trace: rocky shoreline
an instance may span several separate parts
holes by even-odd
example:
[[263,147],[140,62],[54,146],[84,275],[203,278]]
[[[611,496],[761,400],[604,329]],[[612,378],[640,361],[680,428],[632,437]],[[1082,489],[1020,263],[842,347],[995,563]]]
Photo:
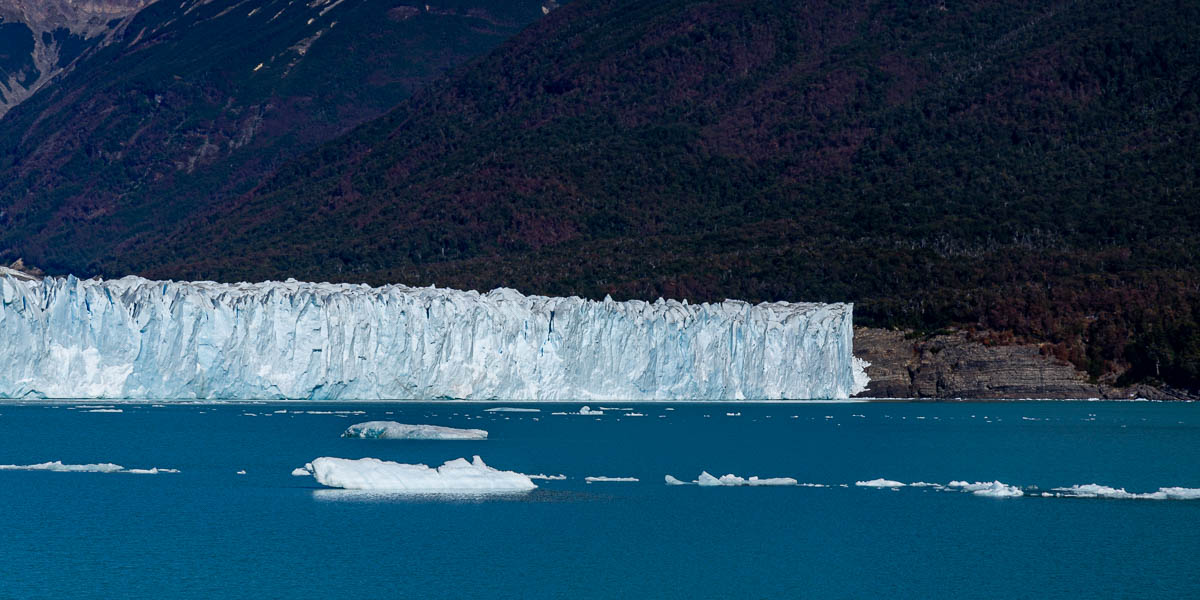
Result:
[[987,345],[960,332],[914,338],[904,331],[856,327],[854,340],[855,356],[871,363],[866,371],[871,380],[868,389],[856,396],[860,398],[933,399],[1009,399],[1032,398],[1071,399],[1109,399],[1196,400],[1200,397],[1188,391],[1142,385],[1118,387],[1095,381],[1069,363],[1043,353],[1037,344]]

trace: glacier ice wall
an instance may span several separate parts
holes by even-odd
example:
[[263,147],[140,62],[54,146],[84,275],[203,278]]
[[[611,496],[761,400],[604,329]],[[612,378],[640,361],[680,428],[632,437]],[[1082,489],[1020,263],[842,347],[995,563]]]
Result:
[[73,277],[24,280],[0,273],[0,398],[273,399],[358,400],[394,399],[635,400],[711,400],[845,398],[865,388],[863,364],[852,356],[851,304],[771,303],[752,305],[738,301],[693,305],[673,301],[623,302],[527,296],[506,288],[487,293],[431,288],[278,282],[231,284],[153,281],[132,277],[115,280],[81,280]]

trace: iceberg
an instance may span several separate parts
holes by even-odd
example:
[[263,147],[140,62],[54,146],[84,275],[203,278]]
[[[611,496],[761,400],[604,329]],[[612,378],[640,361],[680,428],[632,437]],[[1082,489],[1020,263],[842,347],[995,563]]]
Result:
[[1140,493],[1127,492],[1124,488],[1117,488],[1096,484],[1085,484],[1068,487],[1052,488],[1056,495],[1062,497],[1085,498],[1130,499],[1167,500],[1195,500],[1200,499],[1200,488],[1162,487],[1156,492]]
[[[798,486],[798,481],[792,478],[760,478],[756,476],[745,478],[730,474],[723,475],[719,478],[713,476],[706,471],[702,471],[695,483],[704,487],[727,486]],[[676,483],[672,483],[669,479],[667,483],[671,485],[678,485],[683,482],[671,477]]]
[[461,458],[448,461],[435,469],[423,464],[406,464],[367,458],[357,460],[325,457],[312,460],[310,472],[320,484],[330,487],[357,490],[372,490],[425,493],[488,492],[511,492],[531,490],[537,487],[528,476],[520,473],[498,470],[486,465],[479,456],[474,456],[471,462]]
[[444,400],[534,400],[539,401],[844,399],[866,387],[865,364],[852,356],[852,305],[775,302],[754,305],[738,301],[697,304],[667,300],[595,301],[572,297],[526,296],[504,287],[487,293],[444,289],[296,282],[238,283],[152,281],[135,277],[110,280],[66,278],[24,279],[0,273],[0,347],[20,350],[0,354],[0,398],[95,398],[205,400]]
[[112,463],[84,464],[65,464],[60,461],[54,461],[43,463],[24,465],[20,465],[10,464],[0,465],[0,470],[46,471],[57,472],[82,472],[105,473],[112,473],[125,471],[125,467]]
[[1024,496],[1024,492],[1018,487],[1006,484],[999,481],[970,483],[965,481],[951,481],[947,487],[956,488],[981,496],[1002,498],[1007,497],[1019,497]]
[[98,473],[156,474],[165,473],[179,473],[179,469],[163,468],[154,467],[149,469],[128,468],[112,463],[80,464],[65,464],[59,461],[25,465],[5,464],[0,466],[0,470],[15,471],[81,472]]
[[639,482],[639,479],[635,477],[621,477],[599,476],[587,476],[584,481],[588,483],[601,482]]
[[431,425],[416,425],[404,424],[392,421],[371,421],[352,425],[346,429],[342,436],[348,438],[381,439],[436,440],[486,440],[489,432],[479,429],[463,429]]
[[861,487],[890,488],[906,487],[905,483],[897,481],[889,480],[882,478],[866,481],[857,481],[854,485]]

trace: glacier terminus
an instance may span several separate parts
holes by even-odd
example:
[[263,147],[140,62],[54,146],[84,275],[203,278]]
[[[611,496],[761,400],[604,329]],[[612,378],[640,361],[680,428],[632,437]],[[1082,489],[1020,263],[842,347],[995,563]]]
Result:
[[354,400],[454,399],[477,400],[753,400],[846,398],[866,388],[865,364],[853,357],[852,305],[778,302],[753,305],[738,301],[698,304],[659,299],[655,302],[528,296],[504,287],[487,293],[446,289],[297,282],[239,283],[153,281],[136,277],[112,280],[65,278],[28,279],[0,273],[0,399],[74,398],[242,400],[273,399]]

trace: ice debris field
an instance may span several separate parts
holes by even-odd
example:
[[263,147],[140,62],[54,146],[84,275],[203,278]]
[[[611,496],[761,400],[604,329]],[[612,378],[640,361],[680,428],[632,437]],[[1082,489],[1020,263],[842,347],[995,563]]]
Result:
[[[331,488],[423,494],[500,493],[526,492],[538,488],[532,480],[563,481],[570,478],[565,475],[526,474],[496,469],[487,464],[476,454],[471,461],[461,458],[449,460],[435,469],[423,464],[407,464],[371,458],[353,459],[321,457],[291,471],[291,476],[312,477],[320,484]],[[1123,500],[1200,500],[1200,488],[1163,487],[1153,492],[1137,493],[1094,483],[1042,490],[1032,487],[1024,488],[996,481],[982,482],[952,481],[946,484],[920,482],[908,483],[883,479],[855,482],[856,487],[898,489],[906,487],[925,488],[943,492],[964,492],[991,498],[1013,498],[1027,496],[1045,498],[1093,498]],[[668,474],[662,479],[667,486],[732,487],[786,486],[812,488],[850,487],[846,484],[800,483],[791,477],[745,478],[731,474],[716,477],[703,470],[696,480],[687,482]],[[128,468],[112,463],[74,464],[53,461],[26,465],[0,464],[0,471],[39,471],[63,473],[93,473],[158,474],[181,473],[177,468]],[[585,476],[585,483],[639,483],[638,477]],[[237,475],[246,475],[242,469]]]
[[[463,458],[451,460],[436,468],[421,464],[406,464],[367,458],[357,460],[322,457],[292,471],[292,475],[300,476],[311,475],[322,485],[335,488],[408,493],[439,494],[494,492],[525,492],[539,487],[531,480],[559,481],[569,479],[564,475],[549,476],[542,474],[528,475],[512,471],[502,471],[487,465],[477,454],[471,462]],[[983,482],[952,481],[945,485],[925,482],[906,483],[890,480],[856,481],[856,487],[899,489],[904,487],[925,488],[941,492],[964,492],[979,496],[996,498],[1037,497],[1166,500],[1200,500],[1200,488],[1164,487],[1155,492],[1131,493],[1123,489],[1094,484],[1055,488],[1045,491],[1006,484],[999,481]],[[667,486],[732,487],[802,487],[813,488],[850,487],[846,484],[837,485],[809,483],[802,484],[790,477],[746,478],[731,474],[716,477],[703,470],[695,481],[687,482],[668,474],[662,479]],[[585,476],[585,483],[638,483],[641,479],[631,476]]]
[[134,277],[111,280],[64,278],[29,280],[0,273],[0,347],[23,349],[0,354],[0,398],[225,399],[381,400],[385,399],[634,400],[844,399],[866,388],[864,364],[852,355],[852,305],[846,304],[724,302],[704,304],[659,300],[655,302],[526,296],[507,288],[484,293],[432,288],[287,282],[233,283],[152,281]]

